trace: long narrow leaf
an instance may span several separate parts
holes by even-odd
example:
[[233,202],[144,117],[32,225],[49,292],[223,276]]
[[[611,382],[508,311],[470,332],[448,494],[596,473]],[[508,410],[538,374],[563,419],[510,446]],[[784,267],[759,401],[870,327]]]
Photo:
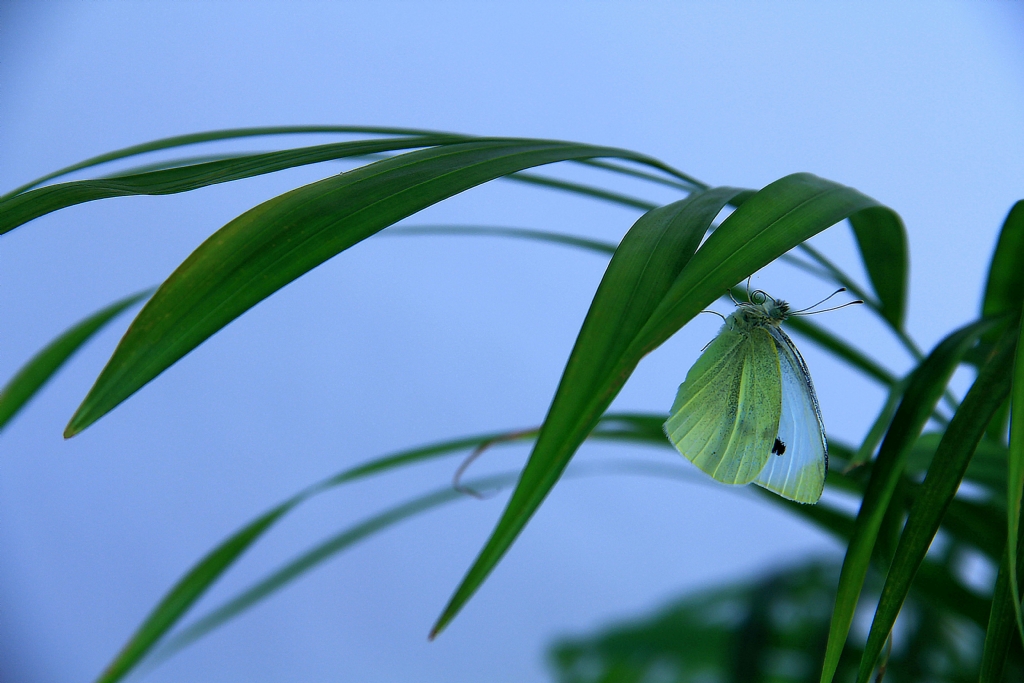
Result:
[[185,165],[159,170],[91,180],[74,181],[50,185],[27,191],[0,201],[0,235],[43,215],[75,205],[106,198],[140,195],[161,195],[185,192],[208,186],[275,172],[294,167],[350,157],[362,156],[376,152],[402,150],[454,143],[452,139],[445,137],[413,137],[350,141],[269,153],[237,155],[231,158]]
[[108,163],[149,153],[199,144],[242,138],[287,135],[302,135],[328,133],[343,134],[364,134],[398,136],[446,135],[454,138],[463,136],[435,131],[388,127],[342,126],[311,126],[283,126],[231,129],[225,129],[170,137],[131,146],[93,157],[58,170],[23,185],[1,196],[0,200],[22,193],[50,181],[78,171]]
[[860,683],[867,683],[880,653],[910,589],[910,585],[959,487],[975,449],[984,435],[990,419],[1010,391],[1012,362],[1015,348],[1016,329],[1004,335],[994,355],[983,368],[946,430],[918,496],[912,507],[886,578],[861,660],[858,678]]
[[[1014,606],[1010,576],[1009,547],[1005,547],[1001,560],[991,600],[990,611],[983,648],[979,677],[979,683],[997,683],[1003,680],[1003,671],[1005,663],[1016,628],[1016,610]],[[1018,537],[1016,567],[1021,565],[1021,551],[1024,547]]]
[[[1021,614],[1020,591],[1017,580],[1017,541],[1019,534],[1022,495],[1024,495],[1024,345],[1018,341],[1017,351],[1012,376],[1010,439],[1007,470],[1007,540],[1010,584],[1018,630],[1024,643],[1024,621]],[[1021,327],[1024,328],[1024,316],[1021,317]]]
[[[997,317],[1008,314],[1018,314],[1024,304],[1024,268],[1020,267],[1024,259],[1024,200],[1017,202],[1011,209],[1004,222],[990,264],[981,310],[982,315],[986,317]],[[988,338],[993,339],[991,333]]]
[[66,331],[40,351],[22,367],[0,391],[0,431],[70,358],[79,349],[89,340],[122,312],[151,295],[155,289],[149,289],[120,300],[89,316]]
[[[520,533],[555,483],[578,447],[627,380],[641,358],[662,343],[732,285],[816,233],[877,202],[851,189],[805,173],[783,178],[749,197],[745,195],[728,200],[738,207],[706,241],[667,288],[643,293],[644,307],[635,309],[627,296],[606,294],[612,291],[632,292],[638,279],[632,273],[626,284],[616,281],[627,269],[613,271],[613,257],[570,357],[537,442],[517,487],[493,533],[431,630],[432,637],[444,628],[483,582]],[[623,306],[629,304],[630,325],[622,325]],[[701,215],[699,228],[703,233],[712,223]]]
[[850,219],[860,252],[867,272],[882,308],[883,315],[895,329],[901,329],[906,307],[906,295],[908,275],[908,255],[905,229],[902,222],[894,212],[880,208],[875,208],[859,212]]
[[985,320],[967,325],[944,338],[914,372],[874,464],[868,486],[865,492],[857,518],[855,532],[848,545],[840,577],[821,679],[822,683],[830,683],[835,673],[843,647],[847,639],[856,607],[883,519],[905,464],[910,447],[930,417],[952,374],[965,352],[992,323]]
[[309,270],[380,230],[420,210],[477,185],[523,169],[559,161],[600,157],[619,157],[642,161],[647,158],[624,150],[556,142],[526,142],[515,140],[480,140],[415,151],[381,161],[297,189],[270,200],[242,214],[210,237],[167,279],[133,323],[65,431],[70,437],[91,424],[246,310]]
[[[399,452],[347,469],[310,486],[251,521],[212,550],[180,579],[149,615],[106,669],[99,680],[108,683],[119,680],[132,670],[225,572],[281,518],[309,499],[343,485],[399,468],[491,444],[531,440],[537,436],[538,428],[491,433],[442,442]],[[590,436],[594,439],[663,445],[667,443],[660,426],[666,417],[629,414],[608,414]]]

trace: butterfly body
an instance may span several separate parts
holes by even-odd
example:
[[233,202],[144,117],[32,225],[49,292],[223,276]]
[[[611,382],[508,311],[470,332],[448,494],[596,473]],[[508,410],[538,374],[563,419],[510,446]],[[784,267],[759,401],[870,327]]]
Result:
[[722,483],[738,485],[754,483],[800,503],[814,503],[820,498],[827,469],[827,445],[818,403],[804,359],[779,325],[791,314],[787,303],[754,291],[753,301],[739,303],[714,340],[704,350],[679,389],[664,431],[679,451],[703,471]]

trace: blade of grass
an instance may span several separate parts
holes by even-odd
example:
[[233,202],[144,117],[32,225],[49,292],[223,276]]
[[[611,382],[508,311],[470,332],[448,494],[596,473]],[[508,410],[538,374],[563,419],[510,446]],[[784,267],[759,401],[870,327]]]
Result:
[[876,449],[884,437],[890,425],[910,380],[910,375],[892,384],[883,408],[873,423],[861,445],[858,449],[854,457],[848,465],[848,469],[860,466],[871,460],[875,453]]
[[849,543],[841,572],[821,678],[822,683],[830,683],[834,675],[851,626],[856,607],[883,519],[905,464],[910,448],[933,412],[952,374],[965,352],[993,322],[986,320],[972,323],[952,333],[940,342],[914,372],[873,465],[871,475],[857,518],[855,532]]
[[656,204],[647,201],[584,184],[561,180],[530,173],[517,173],[508,176],[507,179],[523,183],[565,191],[607,201],[619,205],[646,211],[656,208]]
[[814,342],[833,355],[846,362],[869,377],[888,387],[894,386],[897,382],[897,378],[889,371],[879,363],[837,336],[820,326],[804,318],[799,318],[794,316],[786,320],[785,327],[796,334]]
[[[556,482],[578,447],[621,388],[642,357],[668,339],[678,329],[737,282],[817,232],[877,202],[851,189],[805,173],[783,178],[751,196],[727,200],[739,207],[710,236],[670,284],[643,293],[643,309],[621,293],[632,292],[639,282],[637,274],[613,269],[621,252],[638,261],[632,268],[656,256],[629,253],[627,236],[613,258],[584,323],[526,468],[496,528],[442,613],[431,632],[432,638],[444,628],[483,582],[514,541]],[[704,233],[712,222],[704,218],[691,229]],[[629,325],[621,324],[628,311]]]
[[71,357],[79,349],[90,339],[121,313],[151,295],[155,289],[148,289],[113,303],[74,325],[45,347],[29,360],[0,391],[0,432],[27,403]]
[[[1017,202],[1011,209],[1004,222],[990,264],[981,310],[984,317],[997,317],[1009,314],[1018,316],[1024,303],[1024,268],[1020,267],[1024,259],[1024,200]],[[986,341],[995,341],[995,334],[986,335]]]
[[556,232],[514,227],[461,225],[417,225],[415,226],[394,226],[380,233],[383,236],[449,235],[454,236],[497,236],[539,241],[575,247],[609,256],[615,252],[616,244]]
[[993,356],[982,369],[960,407],[954,415],[941,441],[905,524],[893,559],[890,565],[861,660],[858,678],[859,683],[867,683],[909,591],[910,586],[959,487],[977,445],[983,437],[990,419],[1010,391],[1012,366],[1016,337],[1015,330],[1003,336]]
[[258,205],[227,224],[196,249],[163,284],[134,321],[65,431],[69,437],[87,427],[249,308],[314,267],[386,227],[422,209],[472,187],[526,168],[572,159],[619,156],[641,160],[645,157],[623,150],[555,142],[526,142],[515,140],[478,140],[406,153],[307,185]]

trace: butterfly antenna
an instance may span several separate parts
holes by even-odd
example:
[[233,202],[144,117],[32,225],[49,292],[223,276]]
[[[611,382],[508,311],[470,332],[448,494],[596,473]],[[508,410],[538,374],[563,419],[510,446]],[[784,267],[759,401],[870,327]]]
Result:
[[734,304],[734,305],[739,306],[740,302],[736,300],[732,293],[731,288],[729,288],[728,290],[727,288],[727,293]]
[[[791,312],[791,315],[804,314],[832,298],[838,294],[846,291],[846,287],[842,287],[820,301],[803,309]],[[831,311],[836,309],[827,309]],[[817,311],[821,313],[825,311]],[[860,303],[864,303],[861,300]]]
[[862,300],[854,300],[840,305],[815,311],[805,312],[799,312],[791,314],[792,315],[798,314],[803,315],[810,315],[827,312],[838,310],[845,307],[866,303]]
[[751,294],[750,285],[752,277],[752,274],[747,278],[746,283],[746,288],[747,300],[751,302]]
[[699,313],[708,313],[716,315],[720,317],[724,321],[726,320],[726,316],[716,311],[708,309],[704,310],[699,311]]

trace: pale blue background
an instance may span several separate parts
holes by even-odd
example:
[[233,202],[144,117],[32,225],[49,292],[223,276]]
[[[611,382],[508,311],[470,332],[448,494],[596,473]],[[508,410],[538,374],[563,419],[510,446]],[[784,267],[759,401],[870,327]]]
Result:
[[[759,187],[789,172],[809,171],[849,184],[897,208],[908,224],[912,256],[909,327],[925,346],[975,314],[996,231],[1011,204],[1024,195],[1024,14],[1016,3],[567,3],[80,3],[0,4],[0,190],[86,157],[162,136],[236,126],[317,123],[417,126],[484,134],[553,137],[622,146],[657,156],[708,182]],[[391,450],[479,431],[528,426],[541,420],[605,262],[598,256],[547,245],[481,238],[378,238],[350,250],[258,306],[82,435],[65,443],[60,432],[127,324],[127,317],[87,347],[0,437],[0,676],[11,681],[88,681],[96,675],[165,591],[203,552],[253,516],[317,478]],[[752,496],[711,485],[607,476],[562,483],[482,590],[437,643],[426,643],[427,631],[493,526],[505,498],[465,502],[414,520],[343,555],[148,676],[151,681],[544,681],[543,648],[554,636],[584,632],[710,582],[739,578],[814,553],[837,552],[833,541]],[[99,202],[48,215],[2,238],[0,257],[0,377],[6,378],[47,341],[88,312],[164,278],[198,243],[232,217],[265,198],[338,169],[325,165],[180,195]],[[211,593],[208,607],[315,541],[388,505],[449,481],[457,459],[332,493],[287,519]],[[637,213],[543,190],[497,182],[446,203],[413,220],[518,225],[618,240]],[[703,315],[643,363],[614,406],[665,412],[687,368],[716,329],[716,318]],[[850,441],[864,432],[881,392],[804,344],[831,436]],[[908,359],[865,311],[848,309],[817,319],[902,370]],[[772,267],[756,283],[798,304],[812,304],[828,288]],[[847,229],[841,226],[814,239],[830,256],[860,273]],[[688,466],[668,452],[586,447],[579,461],[621,456]],[[524,450],[488,454],[478,473],[519,465]],[[266,149],[263,142],[224,147]]]

